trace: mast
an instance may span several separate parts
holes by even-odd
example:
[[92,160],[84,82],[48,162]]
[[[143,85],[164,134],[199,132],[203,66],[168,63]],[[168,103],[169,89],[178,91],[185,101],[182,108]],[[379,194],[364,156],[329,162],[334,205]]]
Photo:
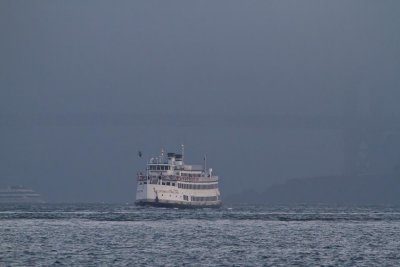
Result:
[[205,154],[204,156],[204,173],[206,173],[207,167],[207,159]]
[[184,144],[181,144],[181,150],[182,158],[182,162],[184,162]]

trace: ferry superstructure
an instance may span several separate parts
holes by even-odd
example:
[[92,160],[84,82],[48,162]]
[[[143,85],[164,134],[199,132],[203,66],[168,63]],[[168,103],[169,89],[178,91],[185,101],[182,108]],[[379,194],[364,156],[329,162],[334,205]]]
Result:
[[166,160],[163,151],[159,157],[151,158],[147,165],[145,173],[138,173],[137,178],[136,205],[144,205],[170,207],[189,207],[193,208],[200,207],[219,207],[221,204],[220,193],[218,185],[218,176],[212,174],[212,168],[206,169],[206,158],[203,165],[193,165],[185,164],[183,160],[183,148],[182,154],[168,153]]

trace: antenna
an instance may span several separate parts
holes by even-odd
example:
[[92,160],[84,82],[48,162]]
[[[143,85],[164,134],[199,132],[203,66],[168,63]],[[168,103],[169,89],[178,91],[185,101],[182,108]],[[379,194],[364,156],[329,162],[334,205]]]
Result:
[[204,173],[206,173],[207,167],[207,159],[205,154],[204,156]]
[[181,149],[182,159],[182,163],[184,159],[184,144],[181,144]]

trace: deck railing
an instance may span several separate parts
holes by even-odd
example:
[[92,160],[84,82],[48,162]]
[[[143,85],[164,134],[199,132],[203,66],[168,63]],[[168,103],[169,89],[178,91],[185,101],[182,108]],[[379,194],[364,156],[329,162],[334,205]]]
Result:
[[143,175],[139,174],[137,177],[137,181],[157,180],[161,177],[162,180],[165,181],[173,181],[192,182],[213,182],[218,181],[218,176],[204,177],[198,177],[178,176],[160,176],[152,175],[146,176],[148,175]]

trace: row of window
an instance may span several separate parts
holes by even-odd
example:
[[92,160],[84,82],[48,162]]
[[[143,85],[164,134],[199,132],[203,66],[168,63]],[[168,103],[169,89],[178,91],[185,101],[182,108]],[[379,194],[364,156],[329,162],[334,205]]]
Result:
[[178,188],[187,189],[213,189],[218,188],[218,184],[214,183],[215,184],[190,184],[178,183]]
[[182,171],[181,176],[192,177],[202,177],[201,173],[183,173]]
[[218,197],[216,196],[199,197],[195,196],[191,196],[191,201],[217,201],[218,199]]
[[171,168],[171,166],[167,165],[150,165],[149,168],[149,170],[170,170]]
[[[203,189],[214,189],[218,188],[218,184],[214,183],[215,184],[188,184],[178,183],[178,188],[185,189],[190,189],[194,190]],[[175,186],[175,183],[173,182],[162,182],[158,181],[158,185],[159,184],[170,186]],[[147,184],[147,181],[142,182],[139,182],[140,186],[142,184]]]

